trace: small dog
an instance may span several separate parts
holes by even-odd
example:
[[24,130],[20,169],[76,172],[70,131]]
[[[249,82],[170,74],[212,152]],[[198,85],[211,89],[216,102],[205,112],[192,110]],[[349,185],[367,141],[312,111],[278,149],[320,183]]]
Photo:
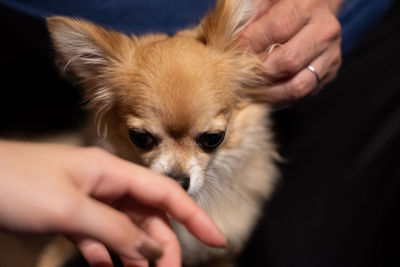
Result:
[[277,176],[274,160],[275,150],[268,116],[270,108],[265,102],[265,93],[260,90],[267,84],[260,61],[256,56],[238,45],[237,39],[240,32],[254,17],[255,5],[253,0],[218,0],[214,10],[209,12],[195,28],[182,31],[171,37],[163,34],[150,34],[139,37],[126,35],[100,27],[83,20],[60,17],[48,18],[47,23],[61,67],[81,83],[85,91],[89,107],[94,111],[98,132],[103,139],[102,144],[117,155],[175,179],[188,193],[214,220],[228,240],[228,247],[224,249],[207,247],[191,236],[184,227],[173,221],[172,225],[182,245],[184,265],[229,266],[234,256],[241,251],[259,217],[263,203],[272,193]]

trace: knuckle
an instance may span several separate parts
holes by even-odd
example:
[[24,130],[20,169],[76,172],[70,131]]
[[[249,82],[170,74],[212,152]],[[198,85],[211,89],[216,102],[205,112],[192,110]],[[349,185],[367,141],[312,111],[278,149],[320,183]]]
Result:
[[327,23],[325,24],[330,26],[328,27],[326,27],[325,32],[326,38],[329,39],[337,39],[341,37],[341,26],[339,22],[335,16],[331,15],[327,18]]
[[257,43],[253,41],[254,39],[251,34],[247,31],[245,32],[243,32],[240,36],[240,41],[243,46],[246,47],[250,48],[252,50],[257,53],[260,52]]
[[281,12],[277,12],[273,19],[271,20],[270,25],[269,31],[271,32],[272,39],[276,42],[280,43],[285,41],[289,39],[291,33],[294,26],[293,19],[292,21],[291,17],[286,15]]
[[270,35],[265,28],[266,27],[252,26],[250,25],[248,30],[247,30],[240,35],[241,42],[243,46],[248,47],[255,53],[259,53],[265,50],[267,45],[272,41]]
[[159,238],[159,242],[162,244],[166,245],[171,244],[179,244],[179,241],[176,235],[173,231],[168,231],[167,233],[163,233],[165,234]]
[[310,90],[309,80],[308,80],[304,78],[298,78],[293,80],[288,89],[289,93],[289,96],[291,100],[296,100],[300,99],[308,94],[309,88]]
[[53,224],[58,227],[61,227],[65,229],[69,229],[73,227],[73,223],[79,215],[80,208],[82,207],[83,201],[82,197],[76,196],[70,196],[67,198],[59,198],[56,204],[52,210],[52,216],[51,214]]
[[287,74],[292,74],[296,73],[303,67],[301,62],[300,55],[298,51],[289,51],[285,53],[285,55],[280,59],[280,63],[279,66],[281,71]]

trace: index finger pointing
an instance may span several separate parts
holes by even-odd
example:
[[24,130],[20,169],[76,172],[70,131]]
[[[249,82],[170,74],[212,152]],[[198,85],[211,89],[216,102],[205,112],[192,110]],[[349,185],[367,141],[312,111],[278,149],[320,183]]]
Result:
[[209,217],[189,196],[176,182],[169,178],[159,175],[155,175],[150,177],[141,176],[141,179],[131,179],[129,186],[129,194],[137,200],[152,207],[159,208],[166,212],[177,221],[181,223],[195,236],[201,241],[209,245],[221,247],[226,245],[226,240],[213,221]]
[[153,172],[148,169],[114,157],[111,157],[102,164],[99,181],[92,186],[91,194],[95,197],[100,198],[104,197],[117,199],[122,197],[128,195],[137,201],[145,205],[160,209],[167,213],[177,221],[181,223],[195,236],[201,241],[212,246],[221,247],[226,245],[226,240],[215,224],[210,218],[189,196],[176,182],[169,178]]

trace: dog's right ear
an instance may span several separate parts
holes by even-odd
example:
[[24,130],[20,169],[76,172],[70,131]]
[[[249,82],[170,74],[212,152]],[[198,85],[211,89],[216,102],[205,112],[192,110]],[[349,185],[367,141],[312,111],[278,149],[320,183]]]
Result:
[[125,35],[114,31],[108,30],[83,20],[57,16],[47,18],[47,25],[55,49],[57,61],[62,70],[70,72],[80,80],[85,81],[95,79],[105,71],[110,66],[115,63],[122,62],[130,59],[132,55],[126,55],[127,51],[134,51],[132,39]]

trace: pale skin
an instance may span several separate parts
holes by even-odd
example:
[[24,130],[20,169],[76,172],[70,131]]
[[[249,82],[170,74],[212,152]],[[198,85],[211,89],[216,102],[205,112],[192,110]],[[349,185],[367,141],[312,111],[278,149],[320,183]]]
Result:
[[78,148],[61,145],[0,141],[0,229],[18,232],[39,234],[54,233],[64,233],[72,239],[91,266],[113,266],[106,247],[121,257],[126,266],[148,266],[147,259],[157,260],[157,266],[181,266],[180,246],[176,237],[168,223],[167,217],[172,217],[186,226],[191,233],[204,243],[217,247],[226,246],[226,241],[213,222],[173,180],[154,173],[147,169],[120,159],[97,148]]
[[[338,11],[343,0],[256,0],[258,11],[256,19],[243,30],[240,36],[241,45],[247,46],[261,57],[266,74],[272,82],[272,86],[268,86],[265,91],[266,99],[274,104],[281,105],[289,104],[307,95],[315,93],[336,77],[341,63],[341,52],[340,48],[341,36],[340,25],[336,17]],[[311,71],[307,69],[307,65],[312,65],[318,73],[321,81],[318,86],[315,77]],[[273,44],[275,48],[268,54],[269,49]]]

